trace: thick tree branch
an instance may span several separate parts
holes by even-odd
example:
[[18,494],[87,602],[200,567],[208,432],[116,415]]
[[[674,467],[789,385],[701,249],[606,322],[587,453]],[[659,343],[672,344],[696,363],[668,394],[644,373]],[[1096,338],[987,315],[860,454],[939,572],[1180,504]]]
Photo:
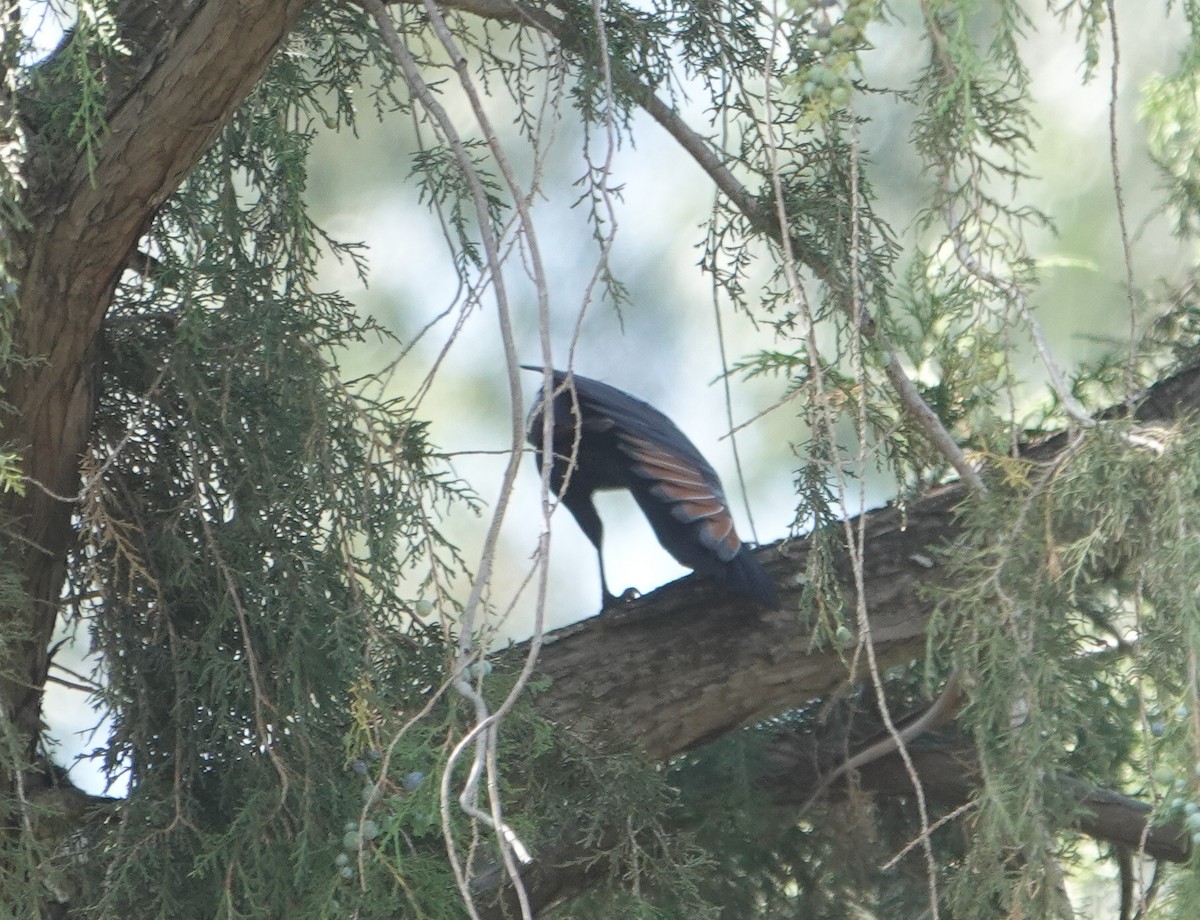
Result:
[[[761,559],[781,590],[782,609],[764,613],[701,578],[686,577],[621,608],[549,634],[539,660],[539,671],[553,682],[536,700],[546,716],[578,730],[606,730],[626,739],[656,760],[663,760],[750,723],[830,693],[849,678],[845,662],[857,641],[850,638],[845,649],[814,648],[813,629],[797,611],[811,543],[807,537],[758,550]],[[905,510],[886,508],[868,514],[864,579],[875,644],[883,664],[895,664],[921,654],[930,605],[917,593],[937,572],[931,550],[952,536],[953,509],[964,495],[958,485],[940,488]],[[847,604],[853,608],[853,580],[848,561],[841,562],[839,576]]]
[[[1152,809],[1148,804],[1071,777],[1064,777],[1054,781],[1061,791],[1079,805],[1073,826],[1088,836],[1138,850],[1145,836],[1145,853],[1151,858],[1184,863],[1191,855],[1191,840],[1178,820],[1159,825],[1148,825]],[[779,737],[766,753],[762,787],[771,800],[790,813],[806,806],[811,789],[817,784],[825,765],[837,764],[843,756],[840,743],[825,745],[825,751],[818,753],[819,744],[810,735],[790,734]],[[965,739],[932,738],[909,748],[929,802],[946,812],[970,803],[979,782],[979,761],[971,743]],[[911,797],[913,784],[898,754],[893,752],[861,768],[856,784],[866,792],[887,797]],[[845,782],[831,787],[831,794],[847,789]]]

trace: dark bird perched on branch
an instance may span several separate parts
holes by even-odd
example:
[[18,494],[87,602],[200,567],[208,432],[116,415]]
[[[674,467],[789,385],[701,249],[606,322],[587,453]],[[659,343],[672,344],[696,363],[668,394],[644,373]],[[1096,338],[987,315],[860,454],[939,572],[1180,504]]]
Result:
[[592,500],[594,491],[628,489],[648,519],[660,543],[679,563],[723,582],[728,589],[772,609],[779,605],[774,585],[755,557],[739,540],[718,475],[684,434],[663,413],[612,386],[580,376],[555,370],[552,400],[541,391],[528,420],[528,439],[535,448],[539,471],[542,465],[542,411],[549,402],[553,429],[553,461],[549,476],[550,488],[570,511],[599,554],[604,608],[616,600],[607,587],[601,550],[603,527]]

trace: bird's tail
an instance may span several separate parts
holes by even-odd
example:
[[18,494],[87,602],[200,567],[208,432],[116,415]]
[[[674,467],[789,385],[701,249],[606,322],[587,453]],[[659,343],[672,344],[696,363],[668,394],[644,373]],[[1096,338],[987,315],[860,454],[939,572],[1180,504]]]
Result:
[[778,609],[779,603],[777,591],[773,581],[747,546],[743,547],[724,567],[725,578],[731,590],[755,601],[769,609]]

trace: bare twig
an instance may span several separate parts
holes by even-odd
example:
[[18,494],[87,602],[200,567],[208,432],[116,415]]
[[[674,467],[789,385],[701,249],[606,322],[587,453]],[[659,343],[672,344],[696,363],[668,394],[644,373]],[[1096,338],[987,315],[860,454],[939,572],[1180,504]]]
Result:
[[[475,707],[476,725],[452,752],[442,778],[443,831],[460,890],[470,914],[477,915],[468,883],[452,837],[447,809],[450,779],[455,761],[471,746],[474,752],[470,770],[458,797],[458,805],[475,820],[495,829],[505,866],[515,885],[523,917],[533,916],[520,881],[516,863],[530,860],[528,852],[502,818],[495,744],[495,728],[514,704],[532,672],[539,648],[544,614],[546,541],[544,535],[539,550],[541,564],[534,636],[519,679],[495,713],[490,713],[481,693],[466,678],[466,668],[473,654],[477,619],[483,593],[490,581],[496,543],[521,457],[524,434],[521,389],[511,319],[501,266],[507,255],[499,253],[498,234],[492,229],[485,190],[453,125],[422,78],[416,62],[399,37],[379,0],[365,2],[413,93],[451,147],[467,180],[483,242],[504,346],[512,407],[511,449],[505,476],[484,544],[482,557],[462,616],[453,687]],[[434,32],[451,59],[490,151],[510,192],[515,209],[518,238],[523,241],[538,294],[538,311],[546,358],[548,363],[548,290],[529,206],[537,179],[528,191],[522,188],[486,113],[485,106],[470,77],[467,60],[435,3],[423,4]],[[486,776],[490,809],[486,813],[476,805],[480,780]]]
[[970,800],[947,813],[927,827],[922,829],[916,837],[901,848],[891,859],[879,866],[879,871],[887,871],[893,868],[915,847],[919,844],[927,844],[932,835],[936,830],[961,816],[976,807],[978,803],[974,800]]
[[1113,181],[1113,189],[1126,278],[1126,294],[1129,312],[1129,336],[1126,372],[1126,398],[1133,399],[1137,383],[1137,322],[1132,249],[1128,231],[1118,145],[1117,117],[1118,111],[1120,64],[1120,45],[1115,0],[1107,0],[1106,7],[1110,31],[1112,58],[1110,69],[1109,115],[1108,127],[1109,137],[1109,157]]

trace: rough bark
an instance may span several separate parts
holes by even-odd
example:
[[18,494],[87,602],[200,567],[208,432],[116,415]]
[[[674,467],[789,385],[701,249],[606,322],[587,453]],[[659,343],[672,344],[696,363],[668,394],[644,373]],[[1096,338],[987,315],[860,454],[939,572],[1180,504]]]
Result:
[[[1192,841],[1179,820],[1156,825],[1149,824],[1151,805],[1069,776],[1054,781],[1064,794],[1078,803],[1078,814],[1072,826],[1089,836],[1138,851],[1144,845],[1148,857],[1181,863],[1190,857]],[[971,744],[967,739],[936,737],[911,746],[909,752],[928,802],[940,812],[947,812],[971,802],[979,780],[979,760]],[[811,736],[789,735],[778,738],[766,752],[762,789],[786,814],[793,815],[806,803],[808,794],[828,767],[845,755],[832,744],[818,751]],[[913,795],[913,782],[900,756],[894,752],[862,768],[853,784],[872,795],[907,798]],[[844,780],[829,790],[831,798],[843,797],[849,786]]]
[[0,670],[0,713],[12,722],[21,741],[32,754],[40,723],[41,696],[49,662],[49,645],[65,575],[65,556],[72,537],[73,496],[79,488],[79,462],[89,433],[98,395],[98,337],[120,273],[156,210],[178,185],[259,79],[271,57],[305,5],[304,0],[210,0],[167,4],[143,1],[122,4],[116,12],[131,58],[114,65],[106,132],[97,144],[92,169],[80,150],[37,147],[37,126],[33,125],[29,192],[23,208],[32,226],[14,248],[25,256],[16,268],[20,281],[20,307],[14,322],[14,354],[20,365],[5,382],[4,438],[21,453],[23,471],[33,484],[24,497],[7,496],[1,510],[10,522],[8,546],[23,577],[30,603],[24,610],[13,611],[3,630],[9,639]]
[[[538,704],[547,716],[581,731],[607,725],[659,761],[745,725],[827,694],[848,680],[846,661],[853,653],[854,639],[844,649],[815,648],[812,628],[798,612],[810,541],[805,538],[759,550],[760,558],[781,589],[782,609],[763,613],[704,580],[689,576],[620,609],[554,632],[539,661],[539,670],[553,682]],[[864,580],[875,642],[887,664],[907,660],[923,650],[928,606],[917,592],[937,572],[931,550],[952,535],[953,509],[964,493],[955,486],[940,488],[906,510],[886,508],[867,514]],[[851,572],[844,563],[839,566],[843,593],[853,610],[854,595]]]

